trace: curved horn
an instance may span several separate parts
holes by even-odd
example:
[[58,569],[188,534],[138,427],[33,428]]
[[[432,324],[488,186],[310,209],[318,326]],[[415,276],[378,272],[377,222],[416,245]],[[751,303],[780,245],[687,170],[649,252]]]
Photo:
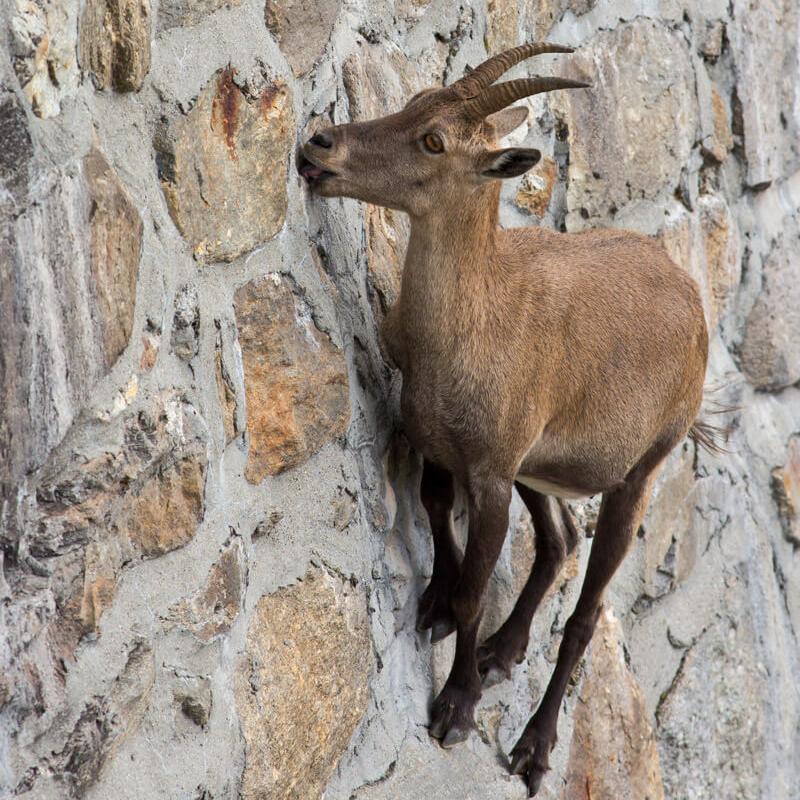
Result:
[[574,48],[550,43],[536,42],[522,45],[505,51],[485,61],[467,75],[452,84],[449,88],[461,99],[468,99],[475,96],[488,87],[507,71],[520,62],[530,57],[547,53],[574,53]]
[[559,89],[578,88],[587,88],[592,85],[585,82],[569,79],[545,77],[531,78],[512,80],[491,86],[477,97],[466,101],[465,106],[469,114],[477,118],[483,118],[506,107],[519,99],[540,93]]

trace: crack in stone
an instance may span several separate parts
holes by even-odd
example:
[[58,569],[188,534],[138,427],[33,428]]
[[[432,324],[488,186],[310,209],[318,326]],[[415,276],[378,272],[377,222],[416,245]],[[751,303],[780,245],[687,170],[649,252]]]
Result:
[[781,596],[789,627],[796,643],[798,639],[788,598],[788,580],[780,565],[777,552],[773,546],[772,551],[772,566],[779,592]]
[[[660,695],[656,707],[654,715],[657,728],[660,728],[662,723],[661,716],[662,710],[665,703],[669,698],[677,686],[683,676],[684,670],[690,653],[710,628],[713,622],[705,626],[697,636],[686,646],[677,669],[672,678],[669,685]],[[668,639],[671,645],[676,647],[670,632],[668,631]],[[719,615],[715,615],[714,623],[719,618]]]

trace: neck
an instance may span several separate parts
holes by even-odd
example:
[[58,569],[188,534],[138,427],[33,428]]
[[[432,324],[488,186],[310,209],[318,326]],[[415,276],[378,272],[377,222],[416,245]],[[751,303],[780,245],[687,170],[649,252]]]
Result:
[[443,302],[452,301],[452,294],[484,297],[500,277],[494,253],[498,228],[499,182],[492,182],[478,188],[468,195],[446,200],[423,216],[411,216],[411,235],[404,268],[402,294],[415,303],[433,304],[439,299]]
[[[399,307],[407,333],[431,346],[433,342],[467,340],[471,334],[480,335],[488,318],[486,306],[497,302],[504,293],[503,286],[506,277],[495,253],[498,227],[499,182],[490,182],[466,196],[446,201],[424,216],[412,216],[410,240],[405,262]],[[445,335],[449,329],[453,336]]]
[[494,248],[498,226],[500,185],[499,181],[492,181],[476,189],[466,196],[447,198],[424,215],[411,217],[411,236],[406,261],[406,268],[412,265],[412,275],[419,267],[430,272],[442,269],[461,279],[468,279],[490,268],[492,260],[490,256]]

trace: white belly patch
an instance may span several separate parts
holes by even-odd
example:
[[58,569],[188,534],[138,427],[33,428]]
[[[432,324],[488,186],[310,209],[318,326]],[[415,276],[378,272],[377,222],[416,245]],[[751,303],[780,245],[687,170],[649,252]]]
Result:
[[585,490],[575,489],[555,484],[545,480],[528,476],[518,474],[515,478],[516,481],[540,493],[554,496],[566,499],[577,499],[590,496]]

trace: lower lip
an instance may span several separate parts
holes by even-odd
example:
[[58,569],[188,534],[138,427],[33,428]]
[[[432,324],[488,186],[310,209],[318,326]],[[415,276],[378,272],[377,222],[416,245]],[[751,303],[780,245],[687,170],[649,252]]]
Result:
[[335,177],[335,173],[324,171],[320,173],[313,175],[304,175],[302,176],[308,184],[314,184],[322,181],[328,178]]

